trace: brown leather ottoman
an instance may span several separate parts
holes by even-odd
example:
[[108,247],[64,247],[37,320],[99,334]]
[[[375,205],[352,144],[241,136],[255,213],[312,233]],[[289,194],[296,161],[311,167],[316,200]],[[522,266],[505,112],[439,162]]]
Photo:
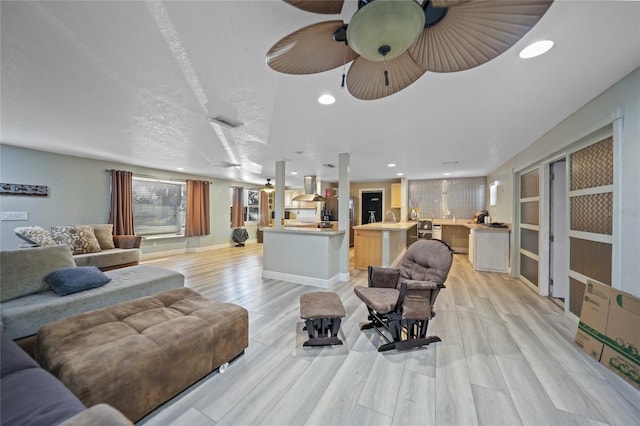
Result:
[[337,337],[342,319],[346,314],[344,307],[338,295],[333,292],[310,292],[300,295],[300,317],[305,320],[307,333],[308,331],[309,340],[302,345],[305,346],[341,345],[342,341]]
[[248,344],[248,312],[243,308],[233,304],[210,301],[189,288],[179,288],[160,293],[154,296],[140,298],[74,316],[46,324],[38,331],[36,343],[36,360],[44,368],[56,376],[88,407],[103,402],[114,406],[130,419],[136,421],[204,376],[243,353]]

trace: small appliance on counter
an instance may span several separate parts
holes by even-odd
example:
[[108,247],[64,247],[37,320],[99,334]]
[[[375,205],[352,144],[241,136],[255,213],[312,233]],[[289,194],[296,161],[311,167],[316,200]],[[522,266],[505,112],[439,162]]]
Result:
[[486,210],[483,210],[479,211],[474,214],[473,223],[478,224],[482,224],[487,222],[489,222],[485,219],[489,217],[488,215],[488,211]]

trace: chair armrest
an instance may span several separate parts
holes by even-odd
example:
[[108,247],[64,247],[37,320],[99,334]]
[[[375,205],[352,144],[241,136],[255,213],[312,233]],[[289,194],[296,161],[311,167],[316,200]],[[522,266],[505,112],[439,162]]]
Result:
[[140,236],[132,235],[114,235],[113,238],[115,247],[118,248],[128,249],[133,248],[140,248],[141,240],[142,239]]
[[422,281],[405,279],[401,279],[400,286],[400,292],[398,304],[402,305],[402,315],[403,319],[411,319],[415,320],[428,319],[432,318],[435,314],[433,310],[433,305],[440,290],[446,287],[442,284],[431,281]]
[[438,288],[444,288],[445,286],[441,284],[431,281],[425,281],[413,280],[402,278],[398,281],[401,286],[404,284],[407,290],[432,290]]
[[368,268],[368,287],[389,288],[396,288],[398,281],[400,277],[400,273],[399,269],[370,266]]

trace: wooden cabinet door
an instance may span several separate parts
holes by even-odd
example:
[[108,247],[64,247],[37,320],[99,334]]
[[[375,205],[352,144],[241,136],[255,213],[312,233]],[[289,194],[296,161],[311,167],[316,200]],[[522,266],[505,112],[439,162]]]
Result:
[[401,208],[401,184],[399,183],[395,183],[391,184],[391,208]]
[[354,265],[356,269],[367,269],[369,265],[376,266],[381,266],[382,262],[382,232],[379,231],[357,229],[353,231],[355,233],[354,256]]

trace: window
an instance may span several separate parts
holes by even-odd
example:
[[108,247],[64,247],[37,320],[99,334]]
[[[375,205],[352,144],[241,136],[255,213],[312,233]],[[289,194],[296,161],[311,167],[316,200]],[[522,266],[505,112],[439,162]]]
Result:
[[186,183],[138,177],[134,176],[132,182],[134,229],[136,235],[184,235],[186,192]]
[[250,222],[258,222],[259,218],[259,191],[255,190],[247,190],[247,207],[245,211],[245,221]]

